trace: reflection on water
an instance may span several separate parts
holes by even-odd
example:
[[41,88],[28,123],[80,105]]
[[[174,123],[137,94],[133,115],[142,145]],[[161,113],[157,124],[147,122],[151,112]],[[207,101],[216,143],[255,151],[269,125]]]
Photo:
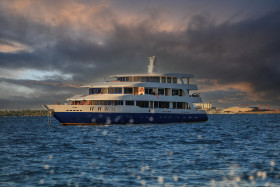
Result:
[[41,185],[50,186],[54,185],[71,186],[148,186],[152,185],[159,186],[198,186],[202,185],[211,186],[280,186],[280,180],[280,132],[280,115],[209,115],[209,122],[201,123],[173,124],[159,125],[117,125],[95,126],[60,126],[54,119],[52,125],[47,125],[47,117],[0,117],[0,186],[36,186]]

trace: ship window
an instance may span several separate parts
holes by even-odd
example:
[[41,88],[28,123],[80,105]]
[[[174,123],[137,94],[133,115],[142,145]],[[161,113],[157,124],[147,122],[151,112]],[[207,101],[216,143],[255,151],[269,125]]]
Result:
[[174,96],[175,95],[179,95],[179,90],[177,89],[172,89],[172,95]]
[[108,93],[111,94],[121,94],[122,92],[122,88],[118,88],[110,87],[112,88],[108,88]]
[[133,94],[133,88],[131,87],[125,87],[124,90],[124,94]]
[[164,89],[159,88],[158,91],[158,95],[164,95]]
[[159,102],[159,108],[169,108],[169,102]]
[[142,108],[149,108],[149,102],[147,101],[136,101],[136,106],[138,106]]
[[155,81],[153,82],[160,82],[160,77],[155,77]]
[[177,84],[177,78],[173,78],[173,83]]
[[149,82],[149,77],[144,77],[144,82]]
[[124,82],[128,82],[129,81],[129,77],[120,77],[116,79],[119,81]]
[[183,92],[181,88],[179,91],[179,96],[182,96]]
[[185,109],[185,103],[181,102],[178,102],[177,105],[177,107],[181,109]]
[[92,101],[93,105],[123,105],[123,101],[115,100],[102,100],[98,101]]
[[90,94],[100,94],[105,92],[105,91],[104,87],[103,89],[101,88],[93,88],[91,89],[90,90]]
[[173,102],[173,109],[185,109],[185,103],[183,102]]
[[155,82],[155,77],[150,77],[150,82]]
[[141,81],[140,79],[141,82],[145,82],[145,77],[141,77]]
[[162,77],[162,83],[166,83],[166,77]]
[[153,89],[154,88],[145,88],[145,94],[155,95],[155,93]]
[[149,88],[145,88],[145,94],[149,94]]
[[158,108],[159,106],[158,101],[155,101],[154,104],[154,108]]
[[134,101],[126,101],[126,105],[134,105]]
[[115,93],[120,93],[121,95],[122,91],[122,88],[115,88]]
[[171,83],[171,77],[167,77],[167,83]]
[[123,101],[119,100],[117,100],[116,102],[115,100],[115,105],[123,105]]
[[173,102],[173,109],[190,109],[190,105],[188,103],[182,102]]

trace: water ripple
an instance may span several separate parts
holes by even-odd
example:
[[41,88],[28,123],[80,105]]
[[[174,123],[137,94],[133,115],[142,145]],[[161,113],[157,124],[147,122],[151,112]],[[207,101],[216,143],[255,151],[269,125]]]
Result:
[[47,125],[47,117],[10,117],[0,118],[0,186],[136,186],[235,186],[280,186],[280,115],[209,115],[209,121],[205,123],[171,124],[159,125],[154,124],[142,125],[73,126],[60,126],[54,119],[52,125]]

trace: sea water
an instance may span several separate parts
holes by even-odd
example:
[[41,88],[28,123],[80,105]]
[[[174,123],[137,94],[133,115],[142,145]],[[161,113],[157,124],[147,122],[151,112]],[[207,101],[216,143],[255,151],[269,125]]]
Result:
[[209,121],[201,123],[159,124],[90,126],[61,126],[54,118],[49,125],[47,117],[0,117],[0,186],[280,186],[280,114],[271,114],[269,115],[209,115]]

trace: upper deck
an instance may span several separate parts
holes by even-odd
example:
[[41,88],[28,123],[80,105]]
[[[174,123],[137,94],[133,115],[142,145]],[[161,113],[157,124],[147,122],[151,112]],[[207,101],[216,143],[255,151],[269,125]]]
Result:
[[157,74],[154,73],[150,74],[134,74],[118,75],[114,75],[110,77],[112,78],[116,78],[116,81],[125,82],[156,82],[165,83],[184,84],[189,84],[190,80],[190,78],[193,78],[194,76],[190,74],[180,74],[176,73],[162,74]]
[[115,80],[113,80],[105,82],[91,83],[87,85],[81,86],[84,87],[91,87],[102,86],[106,87],[115,86],[130,86],[137,85],[146,86],[148,82],[149,84],[155,83],[161,83],[166,84],[169,88],[169,86],[173,87],[179,84],[187,85],[191,85],[190,83],[190,79],[194,77],[193,75],[189,74],[181,74],[171,73],[169,74],[141,74],[121,75],[117,75],[109,76]]
[[[166,86],[168,87],[171,85],[176,86],[174,85],[178,86],[178,84],[183,85],[189,85],[188,87],[192,85],[191,89],[195,86],[192,82],[191,84],[191,79],[195,77],[191,74],[175,73],[169,73],[165,74],[159,73],[155,73],[156,65],[156,61],[157,61],[155,56],[151,57],[149,57],[150,63],[148,67],[148,73],[142,74],[133,74],[113,75],[109,77],[113,80],[102,83],[92,83],[87,85],[81,86],[84,87],[93,88],[98,86],[105,87],[116,86],[120,87],[133,86],[137,85],[140,86],[147,86],[147,83],[155,83],[149,86],[159,87],[158,83],[163,83],[162,86]],[[137,83],[145,83],[145,85],[141,85]],[[163,84],[167,84],[168,85],[163,85]]]
[[116,78],[121,77],[154,77],[152,76],[161,77],[165,77],[170,76],[168,77],[184,78],[191,78],[195,77],[191,74],[174,73],[161,74],[157,73],[149,73],[147,74],[129,74],[115,75],[109,76],[112,77],[118,77]]

